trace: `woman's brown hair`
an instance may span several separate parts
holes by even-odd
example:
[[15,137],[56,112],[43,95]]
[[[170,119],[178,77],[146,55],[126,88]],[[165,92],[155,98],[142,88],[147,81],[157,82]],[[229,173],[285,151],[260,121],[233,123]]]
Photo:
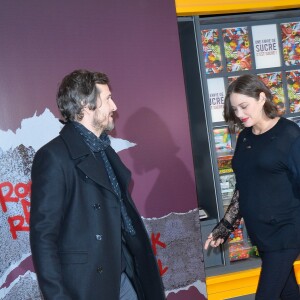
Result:
[[265,113],[268,117],[272,119],[279,115],[276,106],[272,101],[273,97],[270,90],[257,75],[250,74],[246,74],[239,77],[230,84],[227,90],[225,98],[224,109],[223,115],[225,120],[228,124],[230,132],[233,132],[244,127],[241,121],[235,114],[230,102],[230,97],[232,93],[242,94],[255,99],[259,101],[260,93],[263,92],[267,98],[263,107]]

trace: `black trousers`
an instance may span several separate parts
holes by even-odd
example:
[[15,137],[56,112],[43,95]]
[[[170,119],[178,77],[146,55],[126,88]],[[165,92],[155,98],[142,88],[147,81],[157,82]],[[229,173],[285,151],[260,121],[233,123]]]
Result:
[[300,249],[284,249],[284,250],[265,252],[259,252],[262,260],[262,267],[255,299],[258,300],[300,300],[300,296],[298,284],[297,284],[294,271],[293,264],[300,252]]

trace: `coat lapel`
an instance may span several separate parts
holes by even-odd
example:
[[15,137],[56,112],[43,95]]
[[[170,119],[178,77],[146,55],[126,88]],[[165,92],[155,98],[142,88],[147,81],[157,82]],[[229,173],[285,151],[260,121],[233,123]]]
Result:
[[77,167],[89,178],[106,189],[114,193],[108,178],[105,168],[100,161],[95,158],[93,154],[83,140],[83,139],[72,124],[68,122],[61,131],[60,135],[64,141],[68,149],[73,160],[78,160]]
[[106,151],[107,156],[110,163],[115,173],[122,190],[122,191],[126,192],[128,189],[129,184],[131,180],[131,173],[129,169],[125,166],[118,155],[114,150],[112,147],[108,147]]
[[78,163],[77,166],[86,176],[92,180],[106,189],[111,191],[111,192],[115,194],[113,190],[110,182],[105,168],[101,163],[100,161],[95,158],[92,154],[90,154]]

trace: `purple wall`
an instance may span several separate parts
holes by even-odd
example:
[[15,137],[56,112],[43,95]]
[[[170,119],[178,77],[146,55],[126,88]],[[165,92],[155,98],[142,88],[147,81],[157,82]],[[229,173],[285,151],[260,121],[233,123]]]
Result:
[[110,76],[113,87],[113,95],[118,107],[118,117],[116,121],[116,136],[130,140],[141,145],[130,152],[121,152],[121,156],[133,172],[134,182],[133,195],[143,216],[160,216],[172,211],[183,212],[196,207],[196,200],[186,102],[177,29],[177,21],[173,1],[148,0],[128,1],[42,1],[29,1],[5,1],[1,2],[0,21],[0,99],[1,103],[0,118],[0,129],[4,130],[17,128],[23,118],[31,117],[36,110],[39,115],[47,107],[59,117],[54,99],[58,83],[64,75],[76,68],[84,68],[106,72]]
[[[41,114],[47,106],[58,118],[58,113],[55,102],[55,95],[58,84],[62,77],[74,69],[83,68],[105,72],[109,75],[112,85],[113,97],[118,107],[115,132],[113,136],[135,142],[138,146],[125,151],[120,151],[120,155],[133,174],[133,197],[142,215],[146,217],[160,217],[172,212],[186,212],[197,207],[187,110],[177,28],[177,22],[174,1],[144,0],[119,1],[115,0],[103,1],[96,0],[40,1],[36,0],[18,1],[1,1],[0,18],[0,130],[18,129],[22,119],[32,117],[34,113]],[[181,299],[179,295],[173,295],[172,299]]]

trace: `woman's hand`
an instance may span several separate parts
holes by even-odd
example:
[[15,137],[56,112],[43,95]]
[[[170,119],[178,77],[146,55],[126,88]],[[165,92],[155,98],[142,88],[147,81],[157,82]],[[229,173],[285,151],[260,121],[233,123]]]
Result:
[[207,239],[204,246],[204,249],[207,250],[209,246],[214,247],[214,248],[219,246],[219,245],[224,243],[224,239],[218,238],[220,239],[214,240],[213,241],[213,237],[211,232]]

